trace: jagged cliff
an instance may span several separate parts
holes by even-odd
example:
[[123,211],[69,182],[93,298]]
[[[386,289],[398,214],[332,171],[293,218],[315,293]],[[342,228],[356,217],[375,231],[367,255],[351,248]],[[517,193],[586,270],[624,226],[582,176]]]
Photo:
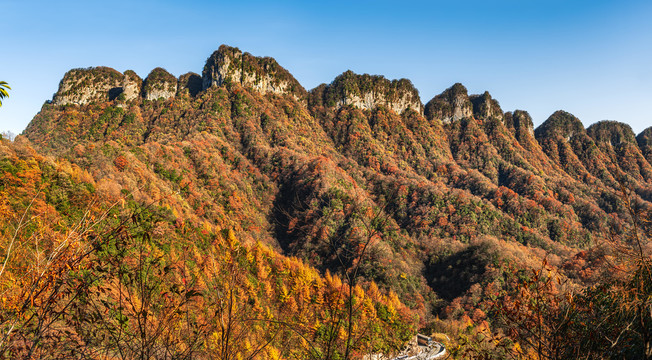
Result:
[[513,113],[508,111],[505,115],[505,125],[514,132],[518,140],[521,141],[528,137],[534,137],[534,128],[533,124],[532,119],[528,112],[520,110],[515,110]]
[[130,101],[136,99],[140,96],[143,86],[143,81],[135,72],[131,70],[127,70],[124,74],[124,80],[121,87],[122,91],[121,94],[124,94],[124,101]]
[[123,90],[123,85],[133,86],[133,78],[131,72],[128,77],[111,68],[105,67],[95,67],[97,68],[75,69],[66,73],[60,83],[59,88],[53,99],[54,105],[68,105],[70,104],[83,105],[93,102],[99,102],[113,100],[118,97]]
[[[325,133],[345,148],[362,133],[376,134],[364,140],[352,153],[380,153],[389,140],[402,138],[391,146],[391,152],[404,149],[420,149],[416,151],[400,151],[393,160],[379,166],[387,168],[399,167],[413,173],[413,168],[404,164],[405,157],[416,157],[412,161],[423,162],[416,173],[430,177],[439,162],[453,159],[464,167],[474,167],[497,184],[504,168],[514,166],[539,174],[558,174],[563,171],[580,181],[592,179],[614,185],[625,173],[640,181],[651,177],[649,136],[645,132],[636,137],[627,125],[611,121],[600,122],[586,129],[578,118],[564,111],[557,112],[535,130],[529,113],[520,110],[504,113],[499,104],[488,92],[478,95],[469,95],[465,87],[458,83],[434,97],[424,106],[421,102],[418,91],[408,79],[389,80],[381,76],[346,72],[336,77],[331,83],[320,85],[308,93],[289,72],[270,57],[257,57],[233,47],[223,45],[207,59],[201,76],[190,72],[177,78],[162,68],[156,68],[143,80],[132,71],[121,72],[105,67],[72,70],[65,75],[53,100],[54,106],[73,105],[83,106],[113,101],[121,104],[141,101],[168,100],[178,96],[194,98],[203,93],[217,95],[215,89],[239,87],[263,95],[289,96],[307,106]],[[142,136],[163,136],[160,123],[146,118],[151,115],[136,112],[134,119],[145,117],[142,124],[130,120],[120,126]],[[349,108],[372,112],[370,118],[361,124],[346,114]],[[90,130],[107,133],[115,126],[107,123],[80,127],[80,138]],[[387,109],[404,119],[388,117],[382,121],[376,114],[379,109]],[[37,118],[30,130],[51,128],[51,124],[41,122]],[[365,157],[358,159],[364,163],[375,160]]]
[[461,83],[456,83],[441,94],[436,96],[425,105],[425,115],[429,120],[437,119],[444,123],[448,123],[459,120],[463,118],[467,118],[473,116],[473,105],[469,98],[467,89]]
[[380,106],[390,109],[399,115],[409,109],[418,113],[423,113],[423,108],[418,91],[409,80],[403,79],[390,81],[382,76],[365,74],[361,75],[356,74],[349,70],[335,78],[332,83],[321,85],[311,92],[313,105],[319,105],[338,109],[344,106],[351,106],[365,110],[372,110]]
[[148,100],[168,99],[176,95],[177,91],[178,81],[175,77],[164,69],[159,67],[152,70],[143,83],[143,97]]
[[307,92],[292,75],[272,58],[268,57],[256,57],[248,53],[243,53],[237,48],[222,45],[219,49],[212,54],[207,61],[202,73],[203,89],[207,89],[213,86],[221,86],[226,82],[233,82],[253,89],[262,93],[272,93],[281,95],[290,94],[297,99],[303,99]]
[[53,99],[53,105],[85,105],[93,103],[104,102],[116,100],[121,101],[131,101],[143,97],[148,100],[167,99],[175,95],[177,90],[178,80],[164,69],[156,67],[144,81],[133,70],[128,70],[123,74],[111,68],[105,67],[97,67],[84,69],[74,69],[65,74]]
[[481,95],[471,95],[469,99],[473,105],[473,113],[475,117],[480,118],[496,118],[502,120],[503,116],[503,112],[499,105],[498,101],[492,98],[488,91],[486,91]]

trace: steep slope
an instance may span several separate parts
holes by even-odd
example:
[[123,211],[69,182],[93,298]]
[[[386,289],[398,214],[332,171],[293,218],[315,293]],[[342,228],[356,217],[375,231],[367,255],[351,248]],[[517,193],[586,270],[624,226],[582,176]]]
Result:
[[[114,192],[77,165],[61,159],[54,161],[35,152],[23,137],[15,142],[0,140],[0,232],[0,248],[9,249],[0,277],[0,289],[3,293],[0,328],[7,331],[0,351],[5,358],[109,358],[118,353],[125,358],[153,357],[200,358],[248,357],[309,359],[321,354],[339,358],[350,351],[357,358],[367,353],[397,351],[414,332],[416,319],[393,293],[382,291],[373,282],[351,288],[336,275],[321,273],[296,258],[286,257],[260,243],[243,244],[232,230],[216,227],[207,222],[196,224],[184,223],[163,203],[150,203],[144,206],[129,196]],[[345,305],[348,298],[357,304],[355,311],[349,314]],[[344,327],[349,318],[357,322],[354,329]]]
[[535,136],[548,156],[554,161],[562,166],[567,173],[580,181],[590,184],[615,184],[615,180],[612,174],[607,169],[604,156],[595,143],[588,135],[581,121],[571,114],[563,111],[557,111],[546,120],[535,132]]
[[[444,124],[456,162],[470,174],[461,181],[456,181],[451,185],[467,190],[493,204],[502,212],[501,218],[513,218],[522,228],[534,230],[525,232],[516,236],[522,242],[534,242],[545,248],[551,239],[558,243],[573,244],[585,243],[591,239],[591,234],[583,227],[588,224],[578,214],[582,211],[574,201],[563,203],[556,197],[558,193],[570,200],[577,191],[572,180],[561,168],[547,157],[533,136],[531,119],[527,113],[520,111],[504,114],[496,100],[492,99],[489,93],[469,96],[463,85],[456,84],[434,98],[425,106],[431,122]],[[514,236],[514,229],[498,235],[499,237]],[[451,116],[456,112],[460,116]]]
[[622,178],[627,174],[632,181],[639,183],[649,183],[652,178],[652,168],[643,155],[637,143],[635,135],[630,126],[626,124],[613,121],[602,121],[594,124],[587,128],[587,133],[596,143],[602,152],[608,157],[610,161],[618,169],[610,171],[620,173]]

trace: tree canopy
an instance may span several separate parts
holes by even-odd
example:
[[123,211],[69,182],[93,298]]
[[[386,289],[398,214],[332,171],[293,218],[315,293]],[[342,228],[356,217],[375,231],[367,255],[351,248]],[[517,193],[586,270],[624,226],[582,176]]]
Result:
[[4,81],[0,81],[0,106],[2,106],[2,99],[6,98],[4,97],[9,97],[9,94],[7,90],[12,88]]

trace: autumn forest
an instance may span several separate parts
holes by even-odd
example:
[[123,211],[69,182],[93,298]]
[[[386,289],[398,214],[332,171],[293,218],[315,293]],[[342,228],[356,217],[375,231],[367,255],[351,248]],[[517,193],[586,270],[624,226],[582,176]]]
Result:
[[0,141],[0,357],[10,359],[394,359],[418,332],[443,343],[451,359],[652,359],[652,127],[636,135],[628,124],[605,120],[586,127],[571,113],[559,110],[535,129],[526,110],[504,111],[488,92],[473,95],[459,82],[423,104],[412,82],[348,71],[309,91],[271,57],[258,57],[224,45],[209,57],[201,74],[189,73],[176,77],[159,67],[143,79],[134,72],[101,67],[71,70],[21,135]]

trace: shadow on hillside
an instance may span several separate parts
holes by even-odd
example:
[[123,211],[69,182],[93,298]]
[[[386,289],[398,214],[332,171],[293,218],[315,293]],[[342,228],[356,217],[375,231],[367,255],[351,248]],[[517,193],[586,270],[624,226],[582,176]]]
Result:
[[491,255],[488,246],[482,245],[477,246],[471,246],[459,252],[438,259],[426,265],[425,275],[429,285],[441,298],[449,302],[462,295],[474,284],[481,282],[484,275],[491,260]]
[[286,183],[281,185],[278,193],[274,200],[272,212],[270,218],[270,223],[273,224],[274,237],[285,254],[292,254],[293,250],[291,245],[296,243],[297,239],[297,234],[289,230],[289,226],[291,218],[297,209],[298,205],[296,202],[296,194],[294,189]]
[[109,101],[112,101],[118,98],[123,92],[123,88],[121,87],[113,87],[115,88],[111,88],[108,92]]

